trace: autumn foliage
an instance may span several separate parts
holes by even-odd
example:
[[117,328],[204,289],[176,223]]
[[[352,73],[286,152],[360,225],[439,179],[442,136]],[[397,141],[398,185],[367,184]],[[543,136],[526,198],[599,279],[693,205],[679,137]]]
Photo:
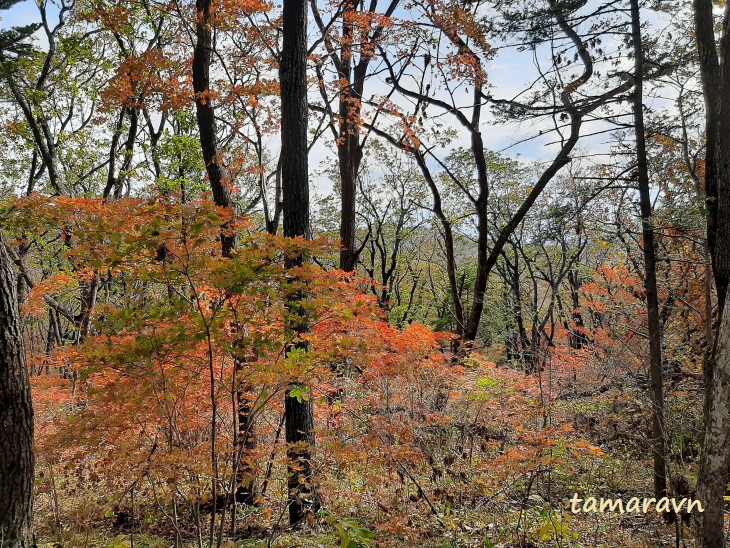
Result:
[[[447,350],[451,337],[413,322],[401,330],[386,322],[375,297],[363,292],[372,282],[307,263],[295,272],[285,271],[282,258],[295,254],[315,256],[331,249],[327,241],[287,240],[251,230],[245,219],[233,220],[205,200],[185,204],[164,198],[111,201],[31,197],[6,207],[5,218],[19,242],[35,240],[58,271],[33,287],[23,307],[31,324],[40,329],[49,298],[61,309],[93,278],[100,281],[91,334],[82,344],[53,345],[33,355],[34,379],[40,471],[39,502],[54,518],[47,524],[53,534],[72,543],[73,532],[105,522],[109,528],[138,527],[143,516],[156,516],[154,529],[186,539],[195,530],[207,531],[214,492],[219,510],[232,495],[242,459],[260,487],[257,507],[236,509],[239,528],[265,528],[279,521],[286,498],[282,461],[286,452],[281,437],[282,395],[291,382],[306,382],[317,407],[316,483],[329,514],[344,520],[357,507],[359,518],[385,539],[415,538],[447,526],[481,528],[478,515],[460,514],[457,508],[504,503],[505,484],[512,494],[538,486],[545,471],[572,458],[599,458],[603,453],[581,437],[562,411],[546,422],[546,412],[566,393],[570,375],[584,377],[587,356],[580,354],[555,354],[554,363],[533,377],[498,367],[476,354],[455,366]],[[309,352],[284,354],[288,341],[286,296],[294,291],[306,294],[305,308],[310,322]],[[252,451],[242,454],[236,402],[243,387],[254,414],[259,443]],[[223,223],[239,235],[239,247],[231,260],[219,257],[217,241]],[[553,535],[540,520],[519,526]],[[513,527],[519,512],[499,527]]]

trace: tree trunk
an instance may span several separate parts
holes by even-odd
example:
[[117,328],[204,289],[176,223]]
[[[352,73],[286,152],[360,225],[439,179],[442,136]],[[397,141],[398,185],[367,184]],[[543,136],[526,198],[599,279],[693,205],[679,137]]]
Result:
[[235,502],[248,505],[255,505],[258,494],[256,476],[256,466],[250,461],[257,444],[255,428],[255,387],[243,375],[245,370],[251,368],[253,362],[258,361],[258,355],[252,357],[236,356],[234,360],[236,377],[236,392],[235,397],[237,409],[237,423],[238,428],[236,441],[239,446],[236,470],[236,487],[234,495]]
[[723,499],[728,481],[728,471],[730,467],[730,399],[728,395],[730,391],[730,313],[727,300],[716,340],[713,383],[707,387],[709,406],[705,419],[705,435],[698,482],[698,498],[702,502],[704,511],[699,517],[701,525],[696,546],[706,548],[725,547]]
[[[722,198],[730,189],[730,181],[720,173],[720,165],[724,162],[726,166],[730,159],[728,155],[730,144],[730,137],[723,136],[722,125],[727,134],[728,115],[730,111],[730,71],[726,62],[720,63],[718,57],[715,36],[712,0],[695,0],[694,5],[697,43],[700,63],[700,71],[706,110],[706,155],[705,174],[706,206],[708,210],[708,241],[711,253],[718,299],[718,307],[722,312],[730,275],[730,255],[727,248],[730,240],[725,236],[730,229],[730,201]],[[730,5],[726,5],[720,47],[725,52],[730,44],[730,37],[728,33],[730,14]]]
[[[37,115],[36,111],[37,107],[21,89],[13,72],[8,72],[5,76],[9,89],[21,110],[31,131],[35,145],[45,168],[47,169],[51,186],[57,195],[64,196],[70,195],[64,179],[63,174],[59,161],[56,146],[56,140],[51,132],[47,121]],[[52,57],[54,48],[47,54],[47,65]],[[5,57],[0,51],[0,62],[6,61]],[[39,84],[38,91],[43,84]]]
[[585,324],[580,309],[579,292],[581,284],[579,274],[577,269],[572,269],[568,272],[567,277],[570,289],[571,303],[573,308],[571,314],[573,325],[568,331],[569,339],[569,344],[572,349],[579,350],[591,342],[590,338],[585,331]]
[[316,509],[316,492],[312,483],[313,471],[311,463],[311,456],[310,447],[314,445],[314,435],[313,404],[311,393],[298,396],[294,395],[293,390],[301,390],[305,387],[292,385],[285,395],[285,437],[288,447],[287,484],[289,492],[289,512],[290,524],[294,526],[301,524]]
[[[695,21],[701,76],[706,108],[706,142],[705,185],[708,212],[708,238],[721,317],[712,355],[705,362],[704,374],[705,390],[704,414],[705,428],[697,491],[705,511],[699,516],[700,524],[695,544],[701,548],[724,547],[723,497],[727,486],[730,448],[730,401],[728,395],[730,388],[730,319],[728,315],[726,294],[730,275],[730,130],[727,126],[730,121],[730,65],[725,59],[721,65],[718,59],[714,28],[713,5],[711,0],[694,0]],[[726,3],[721,34],[720,50],[727,52],[730,47],[730,5]]]
[[34,546],[32,527],[33,502],[32,491],[34,475],[33,434],[33,413],[28,372],[26,367],[14,275],[10,259],[0,237],[0,545],[4,547],[21,548]]
[[482,83],[478,80],[474,87],[473,112],[471,122],[471,150],[475,162],[479,192],[476,202],[477,226],[477,270],[474,285],[474,295],[471,310],[464,331],[464,340],[470,342],[476,339],[483,310],[488,280],[493,264],[488,266],[490,231],[488,213],[490,186],[484,145],[480,129],[481,111]]
[[282,196],[284,237],[302,236],[308,239],[311,235],[309,213],[308,158],[307,142],[308,116],[306,68],[307,52],[306,35],[307,15],[307,4],[301,0],[285,0],[283,7],[283,46],[280,63],[280,69],[282,164]]
[[[124,108],[122,110],[118,126],[112,138],[109,161],[109,168],[107,180],[102,196],[106,201],[114,190],[113,197],[116,201],[121,198],[125,181],[128,179],[128,173],[130,169],[134,155],[134,146],[137,138],[139,115],[139,110],[134,107]],[[125,114],[129,115],[129,127],[122,158],[122,163],[117,176],[115,173],[117,154],[117,146]]]
[[[358,120],[360,116],[361,102],[352,80],[352,60],[354,33],[353,26],[357,3],[353,0],[345,0],[344,5],[340,67],[340,92],[339,107],[340,125],[337,146],[338,152],[341,187],[341,214],[340,237],[343,248],[340,252],[340,269],[348,272],[355,270],[357,259],[355,244],[356,218],[356,195],[357,177],[362,157],[362,149],[360,145]],[[361,89],[364,82],[358,82]]]
[[[307,133],[308,116],[306,71],[307,51],[307,0],[283,0],[283,41],[280,68],[281,109],[283,228],[285,237],[310,237]],[[310,448],[314,444],[313,429],[313,405],[311,394],[304,385],[295,383],[290,385],[285,396],[285,438],[288,445],[288,457],[287,476],[290,525],[298,525],[308,518],[316,507],[316,494],[311,481],[312,475]],[[299,293],[289,297],[288,310],[293,320],[289,320],[287,326],[293,341],[287,345],[287,353],[297,349],[306,349],[306,343],[301,336],[309,329],[300,301],[306,297]],[[302,264],[303,257],[288,257],[286,266],[292,268]]]
[[[447,262],[447,275],[449,282],[451,301],[453,308],[453,316],[456,323],[454,333],[460,338],[464,332],[464,312],[456,277],[457,269],[455,255],[453,233],[451,223],[443,211],[441,195],[422,154],[418,149],[411,151],[432,193],[434,213],[441,223],[444,233],[444,246]],[[458,350],[459,340],[455,340],[453,346],[454,351]]]
[[[230,181],[226,180],[225,171],[222,165],[218,149],[217,132],[214,109],[210,92],[210,68],[213,49],[213,17],[211,11],[212,0],[196,0],[197,19],[196,24],[196,45],[194,51],[192,67],[193,87],[195,95],[197,124],[199,129],[201,149],[215,204],[220,207],[227,208],[231,206],[231,196]],[[224,226],[221,235],[222,256],[230,258],[234,245],[234,237]]]
[[652,420],[652,436],[651,443],[654,465],[654,491],[657,498],[665,497],[667,484],[666,479],[666,458],[664,436],[662,361],[662,338],[657,289],[655,241],[653,226],[643,111],[643,54],[640,17],[638,0],[631,0],[632,35],[634,48],[635,72],[635,84],[633,96],[634,122],[638,179],[640,212],[642,223],[643,251],[645,267],[644,285],[646,297],[648,322],[650,395]]

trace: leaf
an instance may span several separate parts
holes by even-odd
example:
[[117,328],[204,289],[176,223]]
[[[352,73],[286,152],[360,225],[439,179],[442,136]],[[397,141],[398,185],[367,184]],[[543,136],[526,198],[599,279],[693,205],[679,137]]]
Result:
[[289,393],[289,397],[296,398],[299,403],[301,403],[305,401],[309,401],[310,395],[311,395],[311,391],[309,387],[300,385],[294,387],[290,389]]

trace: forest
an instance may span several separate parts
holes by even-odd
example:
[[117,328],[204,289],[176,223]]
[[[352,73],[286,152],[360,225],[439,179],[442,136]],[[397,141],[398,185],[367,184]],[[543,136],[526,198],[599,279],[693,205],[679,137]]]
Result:
[[255,0],[0,0],[0,547],[232,548],[239,547],[457,547],[512,548],[629,547],[724,548],[730,535],[730,309],[726,299],[730,275],[730,5],[720,0]]

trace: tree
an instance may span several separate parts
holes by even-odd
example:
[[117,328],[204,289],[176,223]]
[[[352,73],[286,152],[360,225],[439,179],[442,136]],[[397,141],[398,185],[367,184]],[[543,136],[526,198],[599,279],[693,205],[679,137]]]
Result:
[[[51,73],[57,51],[57,37],[59,30],[63,27],[69,6],[62,4],[58,23],[52,30],[49,24],[46,9],[46,1],[38,4],[42,24],[37,26],[43,28],[49,44],[42,68],[35,83],[25,90],[14,71],[10,70],[8,52],[19,51],[29,53],[28,47],[15,46],[11,44],[8,50],[0,48],[0,62],[2,69],[2,76],[7,83],[12,96],[19,106],[31,130],[35,146],[45,169],[48,173],[51,186],[58,195],[69,195],[57,148],[57,140],[51,128],[48,117],[39,112],[38,98],[42,97],[47,87],[47,81]],[[31,26],[19,31],[7,31],[0,37],[0,42],[5,42],[18,44],[18,40],[27,36]],[[31,173],[31,182],[36,178]],[[8,7],[13,4],[9,2]]]
[[631,0],[632,37],[634,50],[634,91],[633,95],[634,125],[636,144],[636,161],[643,243],[644,265],[644,284],[647,308],[650,363],[649,367],[652,426],[651,442],[654,464],[654,490],[657,498],[665,496],[667,484],[666,479],[666,455],[664,437],[664,411],[662,369],[662,331],[660,321],[656,270],[656,251],[646,146],[643,97],[644,69],[644,51],[642,43],[640,13],[638,0]]
[[[413,304],[413,298],[418,286],[418,274],[414,274],[414,258],[406,261],[402,258],[418,244],[412,241],[413,234],[425,223],[418,204],[423,202],[427,192],[422,179],[413,174],[414,164],[410,158],[375,141],[373,148],[375,153],[372,167],[384,169],[382,178],[374,179],[372,168],[361,177],[359,183],[360,205],[358,213],[367,230],[364,240],[364,252],[360,262],[367,275],[378,283],[371,288],[378,299],[380,306],[387,311],[394,306],[402,307],[399,311],[397,321],[406,323]],[[407,277],[413,280],[407,300],[402,293],[401,283]],[[396,302],[390,302],[394,296]]]
[[5,248],[5,243],[0,237],[0,545],[21,548],[34,546],[32,524],[33,506],[34,457],[33,452],[33,413],[28,372],[26,367],[24,346],[20,328],[20,320],[14,274],[10,257]]
[[[367,5],[351,0],[345,0],[333,18],[341,15],[342,23],[339,52],[335,45],[336,37],[332,31],[334,25],[325,23],[316,2],[311,2],[315,23],[322,34],[327,56],[334,64],[339,105],[336,129],[334,122],[330,126],[336,140],[339,165],[341,198],[340,237],[343,248],[340,253],[339,268],[345,271],[352,271],[356,269],[359,251],[356,247],[356,200],[357,182],[361,167],[367,134],[361,138],[363,110],[363,93],[370,64],[375,58],[376,45],[382,41],[384,32],[390,25],[390,18],[401,0],[390,0],[384,14],[377,13],[377,0]],[[319,66],[317,72],[320,83],[320,92],[325,100],[325,111],[332,116],[326,92],[323,72]]]
[[[376,128],[376,134],[413,154],[434,196],[433,210],[443,225],[447,256],[453,256],[450,220],[440,213],[442,197],[429,163],[437,163],[447,180],[451,180],[465,195],[477,220],[477,257],[473,298],[468,311],[460,298],[452,259],[447,260],[457,321],[457,333],[466,341],[475,341],[484,308],[489,277],[511,235],[528,213],[539,196],[561,169],[570,163],[585,120],[590,120],[605,106],[620,99],[633,85],[633,79],[615,75],[608,81],[598,81],[599,73],[593,66],[605,59],[604,52],[595,46],[592,36],[580,36],[579,22],[590,17],[579,13],[584,4],[551,0],[544,6],[530,1],[499,4],[505,29],[501,34],[513,38],[516,34],[535,52],[540,44],[551,43],[553,50],[550,69],[540,68],[540,74],[555,73],[555,77],[537,79],[545,84],[545,89],[539,92],[531,89],[519,94],[528,96],[525,101],[496,99],[487,92],[487,64],[494,52],[488,43],[486,18],[480,19],[479,1],[465,6],[458,2],[426,2],[417,5],[423,10],[424,28],[412,25],[418,47],[393,54],[381,50],[395,97],[410,101],[414,106],[411,114],[393,106],[390,111],[400,126],[401,136],[393,137]],[[552,116],[560,148],[495,238],[490,236],[489,213],[491,192],[483,133],[485,107],[488,102],[503,110],[507,118],[534,118]],[[447,114],[470,136],[470,151],[477,185],[470,189],[467,182],[454,176],[436,155],[436,148],[429,140],[427,117],[436,118],[431,109]],[[468,109],[464,104],[462,92],[465,88],[469,91]],[[438,39],[430,34],[434,26],[439,29]],[[421,55],[424,59],[422,66],[412,61]],[[599,25],[609,25],[607,17]]]
[[[26,367],[24,346],[21,332],[16,281],[10,257],[6,249],[4,240],[0,237],[0,489],[0,545],[21,548],[33,546],[33,495],[34,465],[33,442],[34,433],[33,412],[28,371]],[[10,64],[6,53],[21,55],[29,50],[25,40],[39,27],[33,24],[25,27],[11,29],[0,33],[0,70],[9,72]],[[0,9],[7,9],[16,2],[12,0],[1,0]]]
[[725,5],[720,41],[716,42],[714,29],[713,4],[712,0],[695,0],[694,5],[696,32],[700,63],[700,71],[706,107],[706,136],[705,186],[708,212],[708,241],[712,258],[713,270],[718,297],[718,307],[721,313],[713,355],[706,361],[704,370],[705,392],[705,431],[698,483],[698,495],[705,505],[697,540],[698,546],[709,548],[724,545],[723,499],[730,469],[730,399],[726,396],[730,390],[730,313],[727,309],[727,290],[730,277],[730,132],[726,126],[730,116],[730,64],[725,57],[720,63],[717,50],[727,52],[730,47],[730,4]]
[[[231,206],[231,197],[230,182],[221,161],[218,144],[215,112],[212,102],[213,97],[210,88],[210,69],[214,46],[213,39],[213,18],[211,0],[196,0],[197,16],[196,21],[196,41],[192,66],[193,88],[195,93],[196,113],[200,137],[200,142],[207,173],[213,194],[215,204],[220,207],[227,208]],[[222,253],[224,257],[231,257],[234,245],[234,236],[224,229],[221,233]]]
[[[16,55],[20,55],[28,52],[30,48],[26,40],[40,27],[40,24],[31,24],[20,27],[14,27],[0,31],[0,52],[8,52]],[[22,0],[0,0],[0,10],[6,10]]]
[[[307,59],[307,14],[308,6],[306,0],[285,0],[283,4],[283,41],[280,64],[281,100],[281,113],[283,228],[285,237],[309,239],[310,233],[307,130],[308,118],[306,65]],[[289,515],[292,526],[301,523],[311,512],[315,502],[315,492],[311,482],[313,471],[309,446],[313,445],[313,403],[310,390],[295,379],[285,394],[285,439],[289,447],[287,453],[288,458],[287,481],[289,492]],[[295,287],[289,301],[289,312],[291,316],[288,323],[292,338],[286,353],[294,358],[306,352],[307,344],[303,336],[308,330],[303,292]],[[302,254],[287,259],[286,266],[291,270],[303,265]],[[297,285],[296,276],[292,275],[293,286]]]

